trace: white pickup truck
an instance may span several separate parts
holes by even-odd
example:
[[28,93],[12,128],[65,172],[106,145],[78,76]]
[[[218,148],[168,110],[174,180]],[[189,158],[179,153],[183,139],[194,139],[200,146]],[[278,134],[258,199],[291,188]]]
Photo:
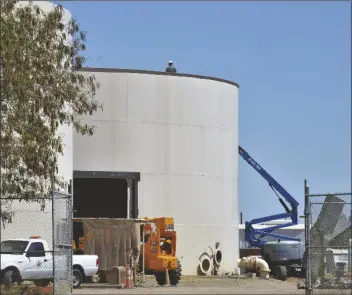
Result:
[[[1,265],[0,282],[9,284],[14,283],[19,283],[22,281],[34,281],[36,286],[47,286],[53,279],[53,257],[52,253],[49,249],[48,243],[39,237],[32,237],[28,239],[19,239],[3,240],[0,244],[0,248],[1,258],[0,256]],[[82,282],[97,274],[99,262],[98,256],[94,255],[72,255],[73,283],[73,288],[79,288]],[[55,259],[55,271],[65,270],[67,258],[63,255],[61,259]]]

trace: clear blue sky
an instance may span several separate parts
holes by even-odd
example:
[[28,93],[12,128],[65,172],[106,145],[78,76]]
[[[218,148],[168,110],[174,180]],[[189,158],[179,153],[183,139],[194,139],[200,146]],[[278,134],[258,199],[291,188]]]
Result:
[[[307,176],[312,192],[322,192],[351,191],[351,23],[350,18],[351,6],[350,2],[217,2],[77,2],[65,1],[64,6],[72,12],[88,35],[87,53],[90,58],[89,66],[163,70],[167,61],[171,59],[180,72],[214,76],[236,81],[240,84],[239,97],[239,132],[240,144],[300,202],[300,212],[303,212],[303,181]],[[240,157],[239,162],[239,208],[247,219],[283,212],[282,208],[274,194],[265,181]]]

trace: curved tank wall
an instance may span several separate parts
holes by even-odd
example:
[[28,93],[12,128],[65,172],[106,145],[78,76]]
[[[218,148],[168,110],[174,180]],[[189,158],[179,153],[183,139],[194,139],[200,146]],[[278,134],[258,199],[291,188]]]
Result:
[[[15,214],[12,223],[6,225],[4,230],[3,228],[1,232],[1,240],[15,238],[26,238],[30,236],[34,236],[39,235],[48,241],[49,245],[52,246],[52,207],[51,202],[46,202],[46,206],[44,211],[40,211],[40,204],[36,203],[27,203],[14,201],[11,206],[11,207]],[[58,131],[58,132],[63,138],[63,142],[64,146],[63,151],[63,155],[58,155],[58,175],[68,182],[72,179],[73,165],[73,136],[72,127],[67,125],[60,125]],[[50,12],[56,5],[50,2],[44,1],[32,1],[32,5],[37,5],[45,12]],[[63,18],[64,24],[67,24],[72,17],[71,13],[65,9]],[[21,1],[16,3],[17,7],[25,6],[29,4],[29,1]],[[65,212],[65,208],[57,208],[58,213],[57,216],[58,217]],[[62,206],[66,202],[60,202]],[[66,42],[70,42],[69,38]]]
[[238,86],[228,81],[217,81],[210,78],[184,75],[172,75],[159,72],[95,69],[84,69],[89,73],[94,73],[101,86],[97,94],[98,100],[103,103],[104,110],[90,116],[80,118],[97,127],[95,135],[91,137],[83,137],[74,133],[73,137],[74,153],[74,170],[121,171],[141,172],[141,180],[139,184],[139,216],[167,216],[174,217],[178,236],[177,251],[185,275],[196,274],[199,258],[207,246],[219,242],[223,255],[222,270],[233,271],[237,266],[239,239],[237,188],[238,142]]

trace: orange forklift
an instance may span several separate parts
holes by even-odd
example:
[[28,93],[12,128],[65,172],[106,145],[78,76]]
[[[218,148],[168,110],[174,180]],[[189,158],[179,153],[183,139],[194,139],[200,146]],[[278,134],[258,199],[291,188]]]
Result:
[[160,218],[143,218],[148,221],[145,225],[142,234],[144,234],[144,245],[141,245],[140,258],[142,264],[144,258],[145,272],[150,274],[154,274],[159,285],[166,285],[166,271],[168,271],[169,280],[171,285],[177,286],[181,278],[181,273],[182,271],[180,262],[176,256],[176,232],[174,229],[174,219],[169,217],[162,217]]

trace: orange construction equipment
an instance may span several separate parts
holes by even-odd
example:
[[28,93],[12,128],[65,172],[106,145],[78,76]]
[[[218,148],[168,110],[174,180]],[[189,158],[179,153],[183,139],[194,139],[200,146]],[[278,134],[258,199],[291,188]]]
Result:
[[[140,251],[140,266],[144,265],[145,274],[154,274],[159,285],[165,285],[169,283],[174,286],[178,285],[179,281],[181,278],[181,265],[176,255],[176,244],[177,236],[174,227],[174,219],[170,217],[162,217],[158,218],[142,218],[147,221],[144,226],[142,237],[142,243]],[[74,254],[84,254],[84,236],[79,239],[79,247],[77,250],[73,242]]]
[[169,280],[171,285],[177,285],[181,277],[181,271],[182,271],[180,263],[176,256],[176,232],[174,229],[174,219],[169,217],[162,217],[160,218],[143,218],[150,222],[145,224],[144,229],[144,242],[145,244],[140,247],[144,247],[144,251],[141,249],[141,259],[144,259],[144,264],[146,273],[154,274],[159,285],[164,285],[168,282],[165,273],[168,272]]

